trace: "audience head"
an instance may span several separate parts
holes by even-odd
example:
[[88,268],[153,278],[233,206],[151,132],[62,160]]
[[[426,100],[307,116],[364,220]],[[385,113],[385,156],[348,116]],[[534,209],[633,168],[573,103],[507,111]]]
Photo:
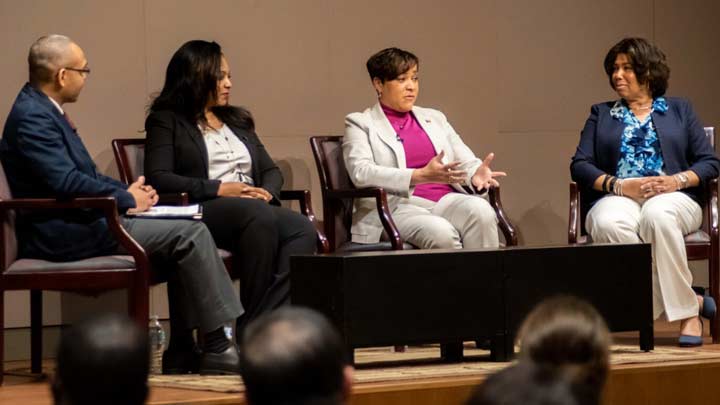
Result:
[[380,103],[397,111],[406,112],[411,110],[419,93],[419,83],[418,78],[419,60],[413,53],[397,48],[388,48],[380,51],[369,58],[366,65],[370,77],[379,99]]
[[609,370],[609,353],[611,338],[609,331],[601,315],[588,303],[578,298],[567,296],[559,296],[544,301],[534,308],[522,324],[519,334],[521,362],[527,361],[542,367],[560,370],[574,381],[574,390],[580,397],[599,398]]
[[[663,96],[667,90],[670,73],[670,69],[666,61],[666,56],[657,46],[642,38],[624,38],[609,50],[604,60],[604,68],[608,77],[610,85],[621,97],[626,98],[625,93],[631,89],[616,86],[617,77],[614,75],[617,65],[630,65],[634,79],[642,89],[647,89],[648,95],[654,98]],[[628,83],[631,88],[634,83]]]
[[149,368],[149,346],[147,333],[126,317],[114,314],[108,314],[83,321],[73,326],[62,335],[57,354],[57,369],[52,385],[52,391],[56,404],[69,405],[89,405],[93,404],[128,405],[144,404],[148,391],[147,381]]
[[352,379],[352,368],[348,363],[346,351],[340,337],[326,318],[314,311],[304,308],[289,307],[276,310],[257,319],[246,328],[243,338],[241,363],[246,391],[247,402],[251,405],[282,404],[328,405],[344,403],[349,395]]
[[467,401],[466,405],[586,405],[575,397],[571,381],[566,378],[560,371],[551,368],[541,367],[529,362],[520,362],[501,371],[489,377],[478,387]]
[[253,129],[254,125],[252,117],[248,111],[237,107],[230,106],[229,101],[232,84],[230,80],[231,74],[229,65],[218,43],[201,40],[193,40],[185,43],[174,53],[167,67],[165,82],[161,91],[150,106],[150,111],[170,110],[180,114],[193,123],[207,124],[205,113],[210,109],[225,122],[233,123],[244,129]]
[[87,60],[82,49],[68,37],[61,35],[53,34],[38,38],[31,47],[28,55],[29,81],[31,85],[43,91],[61,104],[76,101],[85,83],[86,78],[90,71]]

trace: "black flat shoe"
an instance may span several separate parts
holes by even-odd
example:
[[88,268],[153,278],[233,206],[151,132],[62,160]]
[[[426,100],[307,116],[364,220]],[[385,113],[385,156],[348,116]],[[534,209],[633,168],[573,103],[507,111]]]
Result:
[[201,357],[200,362],[199,373],[202,375],[227,375],[240,374],[240,359],[238,346],[232,343],[227,349],[220,353],[204,352]]
[[196,346],[193,350],[185,351],[165,351],[162,360],[162,373],[167,375],[182,374],[193,374],[198,373],[202,352]]

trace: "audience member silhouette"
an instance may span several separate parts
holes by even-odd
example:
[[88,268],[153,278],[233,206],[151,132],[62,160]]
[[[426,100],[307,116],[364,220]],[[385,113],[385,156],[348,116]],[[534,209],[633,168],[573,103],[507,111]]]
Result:
[[97,404],[116,405],[138,405],[144,403],[148,393],[149,350],[148,335],[127,317],[114,314],[106,314],[79,322],[62,335],[57,354],[57,370],[52,382],[52,391],[55,405],[93,405]]
[[351,389],[353,369],[349,363],[346,350],[339,335],[325,317],[309,309],[294,307],[285,307],[264,315],[249,324],[244,334],[241,355],[242,374],[246,389],[245,393],[248,403],[252,405],[282,404],[325,405],[343,404],[348,399]]

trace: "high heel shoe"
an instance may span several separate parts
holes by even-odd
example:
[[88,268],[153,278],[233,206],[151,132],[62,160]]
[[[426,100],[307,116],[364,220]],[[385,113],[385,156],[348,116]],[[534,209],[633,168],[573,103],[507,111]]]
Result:
[[707,319],[713,320],[717,312],[717,308],[715,300],[710,296],[704,295],[702,296],[703,302],[702,308],[699,312],[699,315]]
[[683,347],[698,347],[703,345],[703,333],[704,325],[702,319],[703,318],[699,318],[701,325],[701,336],[685,335],[680,335],[678,342],[678,346]]

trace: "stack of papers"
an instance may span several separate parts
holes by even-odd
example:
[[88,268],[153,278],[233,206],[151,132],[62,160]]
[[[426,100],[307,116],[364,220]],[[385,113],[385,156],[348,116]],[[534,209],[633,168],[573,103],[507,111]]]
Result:
[[132,213],[127,215],[138,217],[163,218],[202,219],[202,210],[200,204],[193,204],[195,205],[181,206],[154,206],[147,211],[136,213]]

